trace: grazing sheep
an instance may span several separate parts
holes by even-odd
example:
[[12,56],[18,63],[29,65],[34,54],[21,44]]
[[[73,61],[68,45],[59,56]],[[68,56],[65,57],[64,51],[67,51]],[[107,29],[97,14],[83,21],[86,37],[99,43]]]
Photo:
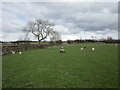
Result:
[[12,54],[16,54],[14,53],[16,52],[12,51],[11,50]]
[[22,54],[22,52],[19,52],[19,54]]
[[96,48],[92,48],[92,51],[96,50],[94,49]]
[[60,52],[61,53],[65,53],[66,51],[65,52],[64,47],[61,47]]
[[65,50],[61,48],[60,51],[60,53],[65,53]]
[[65,53],[65,50],[64,49],[60,49],[60,53]]
[[83,50],[85,48],[80,48],[80,50]]

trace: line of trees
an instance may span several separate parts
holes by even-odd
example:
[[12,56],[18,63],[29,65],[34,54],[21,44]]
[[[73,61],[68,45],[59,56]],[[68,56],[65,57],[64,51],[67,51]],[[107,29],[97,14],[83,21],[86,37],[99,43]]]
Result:
[[88,39],[83,40],[79,39],[73,40],[67,40],[67,43],[71,44],[74,43],[81,43],[92,42],[94,42],[92,43],[97,42],[110,43],[120,43],[120,40],[116,40],[111,38],[113,37],[109,37],[106,39],[102,39],[98,40]]

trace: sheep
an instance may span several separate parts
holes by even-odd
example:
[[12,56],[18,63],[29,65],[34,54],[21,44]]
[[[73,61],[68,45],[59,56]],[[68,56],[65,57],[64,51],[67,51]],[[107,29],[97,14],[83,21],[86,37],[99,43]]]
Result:
[[19,54],[22,54],[22,52],[19,52]]
[[65,53],[66,51],[65,52],[64,47],[61,47],[60,52],[61,53]]
[[85,48],[80,48],[80,50],[83,50]]
[[92,48],[92,51],[95,51],[95,48]]
[[16,52],[12,51],[11,50],[12,54],[16,54],[14,53]]
[[60,53],[65,53],[65,50],[64,49],[60,49]]

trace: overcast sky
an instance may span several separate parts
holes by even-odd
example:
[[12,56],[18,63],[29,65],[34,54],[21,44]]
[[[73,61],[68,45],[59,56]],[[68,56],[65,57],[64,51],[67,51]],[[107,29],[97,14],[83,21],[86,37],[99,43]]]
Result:
[[[116,2],[77,2],[52,2],[18,2],[3,2],[2,5],[2,35],[0,35],[0,40],[6,41],[10,41],[17,40],[22,37],[24,37],[24,35],[22,31],[23,27],[30,21],[34,21],[38,18],[45,20],[49,20],[49,22],[51,22],[55,24],[54,30],[60,33],[62,37],[62,40],[69,40],[67,39],[73,40],[82,38],[83,39],[87,39],[92,37],[90,36],[96,36],[97,39],[111,37],[115,39],[119,38],[118,37],[118,3]],[[31,35],[30,36],[30,40],[37,40],[36,38]]]

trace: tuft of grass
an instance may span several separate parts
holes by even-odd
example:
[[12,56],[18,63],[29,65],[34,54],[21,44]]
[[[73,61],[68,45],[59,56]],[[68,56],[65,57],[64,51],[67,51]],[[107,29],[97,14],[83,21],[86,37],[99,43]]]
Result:
[[[76,44],[63,46],[66,51],[66,53],[59,53],[59,50],[61,46],[51,47],[49,48],[24,51],[23,50],[22,55],[17,54],[13,55],[7,55],[2,57],[3,77],[2,75],[3,83],[2,81],[3,87],[4,88],[117,88],[118,86],[118,47],[117,47],[113,44],[93,43],[87,43],[85,44]],[[80,52],[80,48],[86,46],[87,48]],[[91,48],[94,47],[96,51],[92,52]]]

